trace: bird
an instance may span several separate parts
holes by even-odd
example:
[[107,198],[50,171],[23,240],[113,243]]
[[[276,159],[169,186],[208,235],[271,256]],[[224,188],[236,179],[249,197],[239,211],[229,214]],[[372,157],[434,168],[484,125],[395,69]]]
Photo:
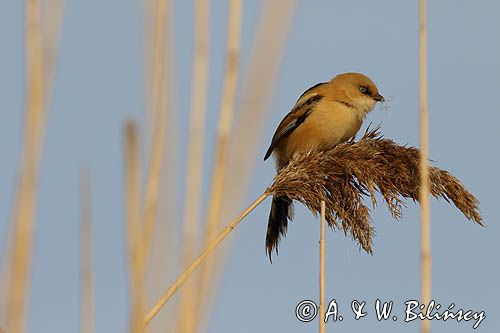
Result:
[[[372,111],[377,102],[385,102],[384,98],[379,92],[377,87],[369,77],[360,73],[349,72],[337,75],[327,82],[318,83],[305,91],[299,98],[289,113],[282,119],[273,136],[269,147],[264,157],[264,161],[273,155],[275,159],[277,173],[288,164],[297,153],[316,152],[327,150],[354,137],[359,130],[367,114]],[[273,249],[278,255],[278,247],[281,237],[286,235],[288,222],[293,216],[292,199],[281,196],[273,196],[268,222],[265,245],[271,264]]]

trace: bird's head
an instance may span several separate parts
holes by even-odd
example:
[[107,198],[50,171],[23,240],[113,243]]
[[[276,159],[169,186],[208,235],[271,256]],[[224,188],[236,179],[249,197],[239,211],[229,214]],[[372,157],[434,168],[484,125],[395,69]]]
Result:
[[334,86],[341,91],[346,103],[350,104],[357,110],[361,111],[366,114],[371,111],[377,102],[383,102],[385,101],[382,95],[380,95],[377,87],[369,77],[359,73],[346,73],[335,76],[330,82]]

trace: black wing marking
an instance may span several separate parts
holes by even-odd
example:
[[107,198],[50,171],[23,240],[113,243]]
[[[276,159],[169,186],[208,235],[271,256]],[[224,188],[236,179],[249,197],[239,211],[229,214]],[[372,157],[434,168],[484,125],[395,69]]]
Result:
[[298,98],[296,103],[304,96],[308,93],[312,91],[314,89],[322,85],[328,83],[326,82],[320,82],[322,83],[318,83],[313,86],[309,88],[301,94],[299,98]]

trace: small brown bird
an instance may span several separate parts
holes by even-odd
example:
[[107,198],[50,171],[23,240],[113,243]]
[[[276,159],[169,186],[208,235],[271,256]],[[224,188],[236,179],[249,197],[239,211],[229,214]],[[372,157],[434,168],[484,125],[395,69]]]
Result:
[[[326,150],[355,136],[360,128],[365,117],[373,108],[377,102],[384,101],[375,84],[365,75],[358,73],[345,73],[336,76],[328,82],[319,83],[305,91],[299,98],[292,110],[286,115],[277,128],[263,160],[274,154],[277,171],[286,166],[296,153]],[[288,221],[293,215],[291,198],[274,196],[269,217],[266,238],[266,249],[270,259],[274,248],[278,254],[278,245],[281,236],[286,234]]]

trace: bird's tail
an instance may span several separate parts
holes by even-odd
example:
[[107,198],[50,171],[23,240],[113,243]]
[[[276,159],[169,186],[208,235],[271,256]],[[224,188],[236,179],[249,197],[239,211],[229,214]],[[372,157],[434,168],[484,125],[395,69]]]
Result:
[[287,230],[288,220],[292,218],[293,213],[292,200],[286,197],[281,197],[273,196],[273,198],[268,223],[266,238],[266,250],[270,260],[272,262],[271,254],[274,249],[278,255],[278,246],[281,236],[285,236]]

